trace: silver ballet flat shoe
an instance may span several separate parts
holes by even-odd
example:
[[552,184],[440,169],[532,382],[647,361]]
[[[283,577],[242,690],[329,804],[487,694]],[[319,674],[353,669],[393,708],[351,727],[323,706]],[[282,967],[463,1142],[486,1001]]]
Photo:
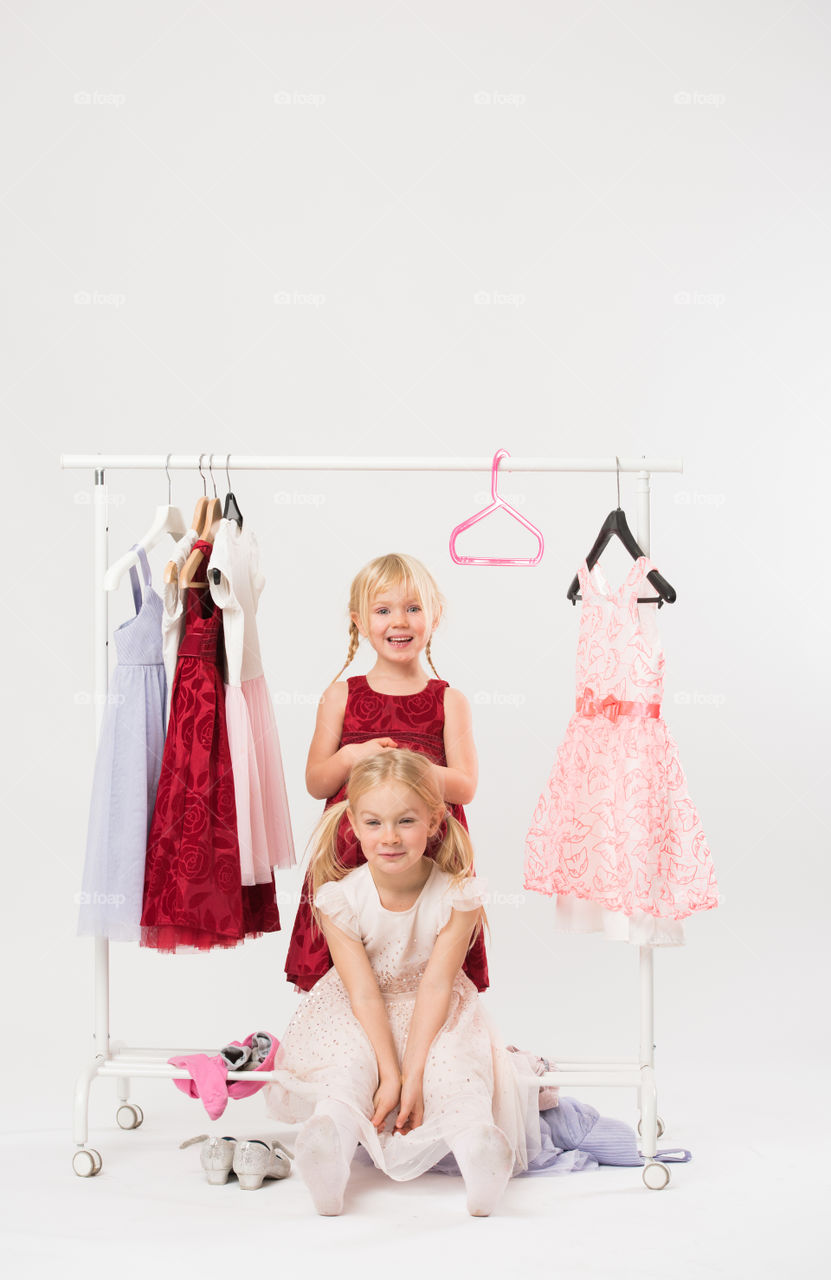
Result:
[[235,1137],[210,1137],[206,1135],[201,1135],[180,1143],[180,1149],[201,1141],[200,1162],[210,1185],[222,1185],[226,1183],[233,1167],[237,1143]]
[[233,1158],[233,1168],[242,1189],[259,1189],[266,1177],[278,1179],[284,1178],[290,1174],[292,1153],[274,1138],[270,1140],[248,1140],[237,1143]]

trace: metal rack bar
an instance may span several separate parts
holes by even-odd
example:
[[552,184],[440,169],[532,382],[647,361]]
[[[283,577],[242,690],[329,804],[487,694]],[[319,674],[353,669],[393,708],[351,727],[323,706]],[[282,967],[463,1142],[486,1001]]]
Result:
[[[292,455],[285,456],[233,455],[222,453],[170,455],[167,465],[169,470],[180,469],[196,470],[201,463],[203,469],[222,470],[227,461],[235,473],[240,470],[387,471],[433,471],[437,472],[492,471],[493,456],[459,457],[368,457]],[[538,456],[508,456],[500,465],[500,472],[536,471],[573,472],[683,472],[683,461],[679,458],[615,457],[596,459],[581,458],[573,459]],[[60,460],[62,469],[121,470],[125,469],[164,470],[167,455],[63,454]]]

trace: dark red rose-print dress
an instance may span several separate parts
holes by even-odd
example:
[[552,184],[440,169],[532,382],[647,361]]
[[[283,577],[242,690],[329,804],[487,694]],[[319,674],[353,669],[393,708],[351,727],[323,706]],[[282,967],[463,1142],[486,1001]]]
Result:
[[[169,719],[156,798],[148,839],[141,924],[141,945],[170,953],[180,948],[208,949],[235,946],[246,938],[280,930],[274,882],[242,886],[233,777],[225,717],[224,690],[220,668],[222,616],[207,587],[188,588],[185,603],[185,628],[178,652]],[[209,559],[212,545],[198,540],[194,545]]]

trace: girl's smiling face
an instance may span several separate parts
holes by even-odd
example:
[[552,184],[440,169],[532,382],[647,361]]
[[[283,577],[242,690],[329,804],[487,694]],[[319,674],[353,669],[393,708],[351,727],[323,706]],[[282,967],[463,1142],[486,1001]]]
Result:
[[361,634],[367,637],[378,655],[389,662],[409,662],[424,649],[432,633],[433,627],[416,596],[402,584],[386,589],[371,601],[369,609],[369,630],[365,632],[357,612],[350,615]]
[[356,802],[356,811],[346,808],[347,815],[367,861],[373,870],[378,870],[385,875],[406,876],[421,860],[429,837],[437,831],[441,821],[441,814],[432,819],[428,808],[415,792],[398,784],[382,784],[365,791]]

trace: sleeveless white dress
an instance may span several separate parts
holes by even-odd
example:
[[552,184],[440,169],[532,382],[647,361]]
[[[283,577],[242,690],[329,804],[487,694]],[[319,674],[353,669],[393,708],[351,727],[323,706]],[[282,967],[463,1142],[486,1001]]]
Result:
[[[399,1109],[392,1111],[380,1134],[371,1123],[373,1095],[378,1085],[377,1061],[370,1039],[352,1010],[348,993],[334,966],[307,993],[291,1019],[274,1060],[275,1083],[265,1089],[268,1115],[292,1124],[309,1119],[319,1098],[333,1097],[348,1105],[355,1115],[362,1143],[377,1167],[399,1182],[417,1177],[449,1153],[452,1137],[481,1122],[498,1125],[514,1148],[514,1175],[522,1172],[540,1151],[539,1080],[528,1063],[506,1048],[480,1002],[478,989],[460,968],[454,980],[448,1014],[430,1048],[423,1076],[424,1124],[407,1133],[393,1133]],[[452,909],[469,910],[485,904],[488,897],[482,877],[472,877],[453,887],[452,877],[431,861],[431,872],[415,904],[405,912],[383,908],[367,862],[347,874],[342,880],[325,884],[317,893],[316,904],[345,934],[362,940],[383,996],[398,1056],[402,1062],[418,988],[438,934],[450,918]]]

